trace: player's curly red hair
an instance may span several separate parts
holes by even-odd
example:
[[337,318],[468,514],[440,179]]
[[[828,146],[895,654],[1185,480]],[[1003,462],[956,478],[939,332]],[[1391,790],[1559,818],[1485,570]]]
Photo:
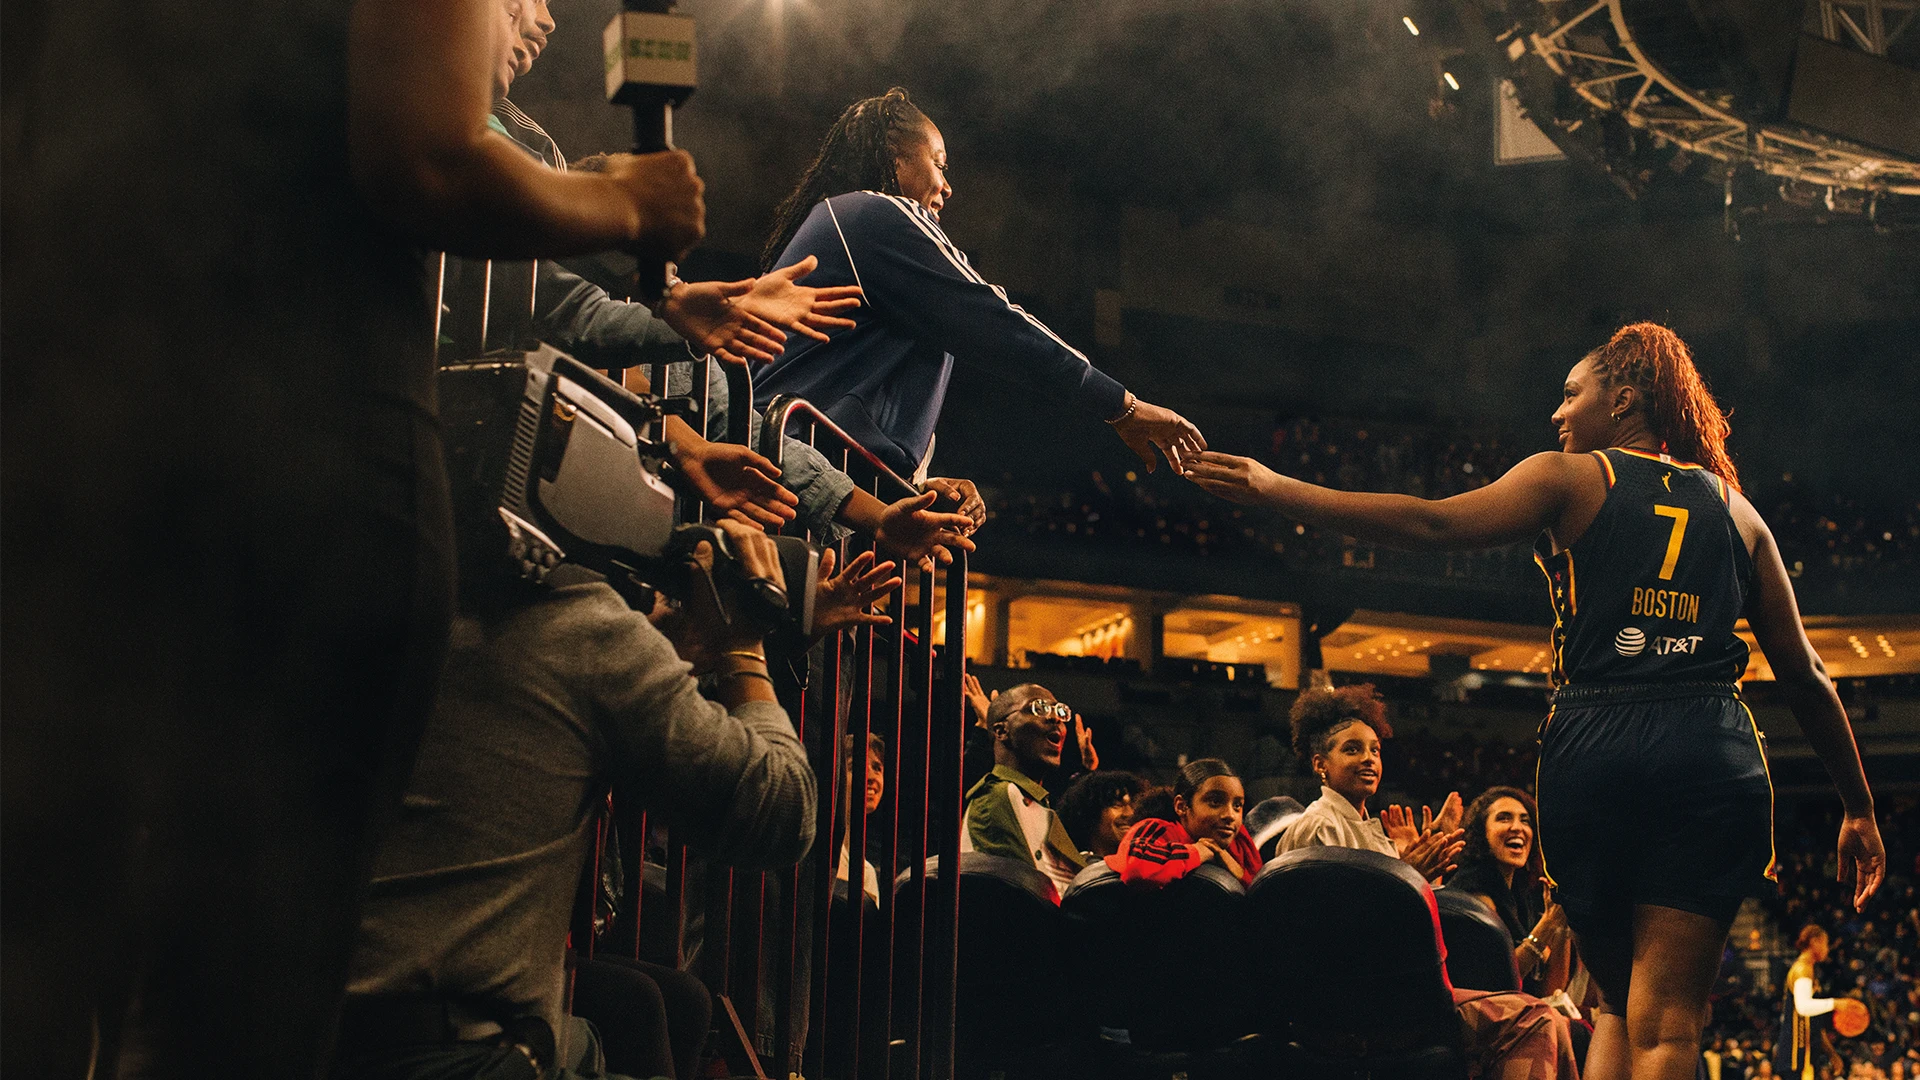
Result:
[[1686,344],[1670,329],[1649,321],[1622,326],[1609,341],[1586,357],[1606,388],[1629,384],[1639,392],[1648,429],[1674,458],[1699,464],[1723,479],[1736,490],[1740,489],[1737,471],[1724,445],[1730,430],[1729,421],[1699,374]]

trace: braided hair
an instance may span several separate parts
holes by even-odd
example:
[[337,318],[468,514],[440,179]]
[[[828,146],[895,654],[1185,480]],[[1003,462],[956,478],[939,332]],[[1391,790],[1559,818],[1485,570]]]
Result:
[[907,147],[923,137],[931,122],[909,99],[906,90],[896,86],[880,96],[863,99],[849,106],[830,128],[816,156],[792,192],[776,207],[773,227],[761,258],[761,272],[770,271],[815,205],[823,199],[853,191],[868,190],[900,195],[896,161]]
[[1739,491],[1737,472],[1724,444],[1730,431],[1728,420],[1699,374],[1686,344],[1672,330],[1649,321],[1625,325],[1604,345],[1585,357],[1606,389],[1629,384],[1640,393],[1647,429],[1662,443],[1663,451],[1677,458],[1703,466]]

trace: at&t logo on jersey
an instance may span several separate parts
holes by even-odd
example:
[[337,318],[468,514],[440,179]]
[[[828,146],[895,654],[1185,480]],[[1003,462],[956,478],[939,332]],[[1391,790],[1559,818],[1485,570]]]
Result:
[[1646,635],[1639,628],[1627,627],[1617,633],[1615,639],[1615,648],[1622,656],[1631,657],[1639,655],[1645,650],[1647,643]]
[[1704,638],[1699,635],[1681,637],[1655,636],[1650,638],[1639,628],[1627,627],[1617,632],[1614,642],[1616,652],[1625,657],[1634,657],[1646,652],[1661,656],[1680,654],[1695,654]]

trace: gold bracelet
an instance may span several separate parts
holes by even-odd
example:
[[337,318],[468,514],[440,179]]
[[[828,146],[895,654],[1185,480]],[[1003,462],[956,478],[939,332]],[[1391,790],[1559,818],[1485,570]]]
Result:
[[724,679],[741,677],[756,678],[766,681],[772,687],[773,681],[768,673],[742,669],[721,673],[720,677]]
[[765,653],[744,649],[726,651],[725,656],[756,660],[766,664],[767,660]]
[[1138,403],[1138,397],[1128,390],[1125,407],[1120,415],[1106,422],[1113,426],[1130,418],[1134,413]]

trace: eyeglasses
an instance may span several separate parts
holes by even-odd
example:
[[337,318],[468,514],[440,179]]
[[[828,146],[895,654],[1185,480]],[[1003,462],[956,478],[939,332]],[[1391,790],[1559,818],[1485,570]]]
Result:
[[1037,699],[1028,703],[1025,710],[1032,715],[1042,718],[1052,717],[1064,721],[1068,720],[1073,716],[1073,711],[1070,706],[1062,702]]

